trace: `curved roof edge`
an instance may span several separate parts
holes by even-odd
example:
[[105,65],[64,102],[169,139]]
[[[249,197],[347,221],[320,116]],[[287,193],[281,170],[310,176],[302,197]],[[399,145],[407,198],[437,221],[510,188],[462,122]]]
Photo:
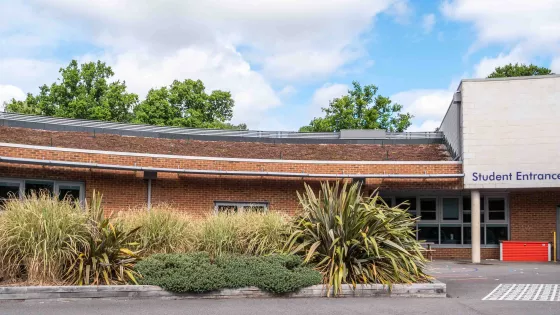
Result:
[[259,142],[270,143],[319,144],[435,144],[443,143],[443,136],[441,132],[408,132],[394,133],[376,130],[351,130],[339,132],[299,132],[277,131],[233,130],[205,129],[155,126],[151,125],[130,124],[101,121],[28,115],[0,112],[0,126],[26,128],[42,130],[114,134],[124,136],[132,136],[154,138],[181,139],[188,139],[210,141]]

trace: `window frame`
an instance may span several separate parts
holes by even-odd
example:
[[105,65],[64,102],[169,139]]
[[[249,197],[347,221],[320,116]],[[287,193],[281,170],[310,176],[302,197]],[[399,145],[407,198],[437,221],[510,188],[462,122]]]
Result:
[[63,181],[54,181],[54,188],[53,188],[55,196],[59,196],[60,194],[60,186],[78,186],[80,190],[79,193],[79,199],[80,203],[83,203],[85,199],[85,185],[83,182]]
[[214,213],[217,214],[221,212],[218,210],[220,206],[237,206],[238,208],[237,212],[235,213],[241,213],[245,212],[244,209],[246,207],[257,206],[261,206],[265,207],[263,212],[268,212],[269,210],[269,203],[267,202],[247,202],[225,201],[214,201]]
[[[463,218],[463,212],[462,199],[464,198],[457,196],[442,196],[439,198],[440,206],[440,220],[437,221],[441,223],[445,224],[464,223],[462,222]],[[457,204],[458,218],[455,220],[446,220],[444,217],[444,205],[443,203],[444,199],[455,199],[457,200]]]
[[[426,223],[440,223],[440,213],[439,215],[440,210],[439,201],[440,197],[431,195],[421,195],[417,197],[416,196],[417,202],[417,216],[420,217],[419,222]],[[423,199],[435,199],[435,207],[434,211],[429,210],[430,214],[431,212],[435,212],[436,219],[432,220],[423,220],[422,217],[421,200]]]
[[19,184],[19,198],[22,199],[25,195],[26,182],[39,182],[52,183],[53,187],[53,195],[58,197],[60,186],[80,186],[79,200],[82,205],[85,200],[85,182],[81,181],[74,181],[56,180],[46,179],[24,178],[8,178],[0,177],[0,182],[15,183]]
[[[19,188],[18,189],[18,197],[21,201],[22,196],[23,197],[22,193],[24,190],[24,180],[19,179],[5,178],[0,178],[0,183],[6,183],[13,184],[17,184]],[[4,198],[0,197],[0,200],[6,201],[4,200],[9,200],[8,198]]]
[[[488,194],[490,195],[485,195],[485,214],[485,224],[507,224],[509,227],[509,202],[508,198],[504,197],[503,195],[497,194]],[[504,201],[504,219],[502,220],[490,220],[490,216],[489,201],[491,199],[503,199]],[[508,235],[509,237],[509,232]]]
[[[472,248],[472,244],[465,244],[465,228],[471,228],[472,224],[472,210],[465,211],[464,198],[470,199],[471,196],[463,191],[459,193],[442,192],[442,194],[434,196],[426,194],[416,193],[397,192],[393,194],[386,194],[384,199],[392,199],[393,204],[396,206],[396,198],[416,198],[416,215],[420,217],[416,224],[416,238],[419,239],[419,226],[424,225],[430,226],[434,225],[438,225],[438,242],[434,244],[435,247],[446,248]],[[487,225],[505,225],[507,230],[507,240],[511,239],[511,235],[510,212],[511,214],[509,195],[507,192],[491,192],[487,193],[481,193],[481,248],[495,248],[500,246],[496,244],[488,244],[487,239]],[[461,240],[460,244],[441,244],[442,235],[441,231],[442,227],[448,225],[461,225]],[[436,220],[421,220],[420,198],[437,198],[437,209]],[[443,198],[459,198],[459,220],[443,220]],[[505,220],[489,220],[488,200],[494,198],[504,199],[505,213]],[[465,212],[471,213],[471,222],[467,222],[463,221]]]

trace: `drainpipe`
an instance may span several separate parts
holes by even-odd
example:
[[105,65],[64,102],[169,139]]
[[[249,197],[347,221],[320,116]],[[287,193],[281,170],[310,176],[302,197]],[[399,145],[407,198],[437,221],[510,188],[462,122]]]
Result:
[[152,180],[157,179],[157,172],[151,171],[144,171],[144,178],[147,182],[147,206],[148,212],[151,208],[152,204]]
[[477,264],[481,262],[480,255],[480,250],[481,244],[480,225],[480,192],[477,190],[471,190],[471,233],[472,255],[472,263]]
[[152,179],[148,179],[147,182],[147,206],[148,212],[151,208],[151,197],[152,183]]

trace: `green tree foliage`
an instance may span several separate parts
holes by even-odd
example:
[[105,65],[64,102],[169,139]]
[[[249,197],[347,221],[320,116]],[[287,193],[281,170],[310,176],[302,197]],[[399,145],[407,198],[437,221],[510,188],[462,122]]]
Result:
[[510,63],[510,64],[500,67],[496,67],[493,73],[492,73],[487,77],[490,78],[517,77],[522,76],[549,75],[554,74],[550,69],[543,67],[539,67],[535,65],[531,64],[530,65],[520,64],[516,63],[515,65]]
[[188,80],[180,81],[175,80],[169,87],[164,87],[157,89],[151,89],[148,93],[146,99],[137,106],[134,110],[134,122],[157,125],[202,128],[237,129],[247,129],[245,124],[237,125],[233,125],[227,122],[232,118],[234,103],[231,93],[219,90],[215,90],[207,95],[203,81],[186,79]]
[[234,103],[230,92],[216,90],[207,95],[203,82],[199,80],[174,81],[170,86],[157,89],[151,89],[144,100],[140,103],[137,94],[127,92],[125,81],[111,81],[114,73],[111,67],[100,61],[86,63],[79,65],[76,60],[72,60],[68,66],[60,69],[60,78],[49,86],[45,85],[40,87],[40,92],[36,95],[29,93],[24,101],[18,101],[13,99],[5,104],[5,111],[24,114],[111,121],[128,123],[129,122],[169,126],[204,128],[233,129],[248,129],[245,124],[234,125],[228,122],[232,119]]
[[6,111],[27,114],[55,116],[59,117],[128,122],[132,119],[131,109],[138,101],[138,95],[126,92],[126,85],[124,81],[109,81],[114,74],[111,68],[101,61],[84,63],[79,66],[77,60],[72,60],[68,66],[60,69],[61,78],[49,86],[41,85],[39,95],[34,95],[28,92],[26,100],[18,101],[14,99],[6,104]]
[[306,132],[328,132],[339,131],[343,129],[381,129],[393,132],[401,132],[407,129],[411,124],[412,115],[408,113],[401,113],[402,105],[392,102],[389,98],[377,94],[378,88],[373,85],[366,85],[362,87],[359,82],[353,82],[353,89],[348,91],[348,95],[336,98],[330,102],[328,107],[322,109],[325,114],[325,117],[314,118],[308,126],[301,127],[299,131]]

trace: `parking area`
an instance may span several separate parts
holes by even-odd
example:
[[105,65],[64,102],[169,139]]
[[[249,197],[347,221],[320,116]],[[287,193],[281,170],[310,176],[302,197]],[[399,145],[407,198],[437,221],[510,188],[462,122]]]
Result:
[[[501,300],[510,299],[512,294],[518,293],[512,300],[525,300],[521,293],[525,294],[525,298],[538,300],[542,298],[536,293],[543,294],[548,293],[550,300],[552,294],[556,294],[552,299],[557,300],[560,295],[560,287],[554,292],[554,285],[560,285],[560,265],[556,263],[535,263],[503,262],[496,260],[487,260],[480,264],[475,265],[459,261],[433,261],[429,267],[429,273],[441,281],[447,284],[448,295],[453,298],[482,300],[496,289],[495,293],[504,292],[497,298],[505,297]],[[551,286],[518,286],[527,284],[536,285],[553,285]],[[526,295],[531,292],[535,293],[531,297]],[[496,294],[487,298],[494,298]],[[517,285],[512,287],[511,283]],[[507,291],[508,295],[504,295]]]

